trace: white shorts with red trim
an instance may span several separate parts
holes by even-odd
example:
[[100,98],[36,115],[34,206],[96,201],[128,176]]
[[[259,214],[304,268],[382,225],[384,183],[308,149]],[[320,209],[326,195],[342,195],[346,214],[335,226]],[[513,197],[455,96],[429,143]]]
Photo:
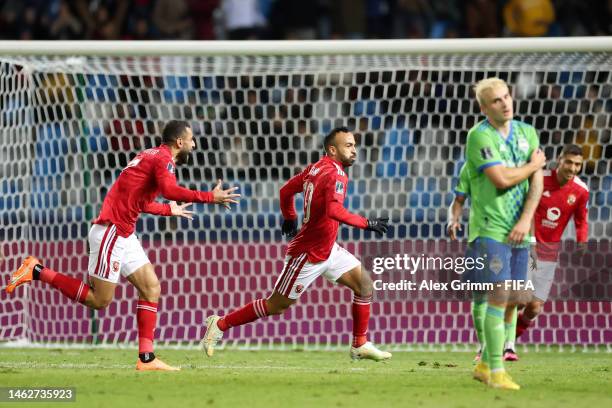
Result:
[[118,283],[120,275],[127,277],[144,265],[150,262],[135,233],[126,238],[118,236],[115,225],[102,225],[94,224],[90,230],[88,238],[89,242],[89,255],[88,274],[96,278],[113,283]]
[[335,242],[331,252],[327,260],[316,263],[310,263],[307,259],[307,254],[303,254],[294,257],[288,256],[285,259],[283,270],[275,285],[275,291],[291,299],[296,299],[301,296],[317,277],[322,275],[330,281],[335,282],[339,277],[362,263],[352,254],[340,246]]

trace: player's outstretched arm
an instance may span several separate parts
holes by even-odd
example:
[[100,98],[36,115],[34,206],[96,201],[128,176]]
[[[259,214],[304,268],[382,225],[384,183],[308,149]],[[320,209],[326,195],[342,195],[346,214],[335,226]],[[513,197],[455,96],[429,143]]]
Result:
[[194,212],[186,208],[192,205],[192,203],[187,203],[179,205],[174,201],[172,201],[167,204],[163,203],[151,202],[146,204],[143,209],[143,212],[150,214],[156,215],[167,216],[178,216],[192,220]]
[[529,162],[522,166],[517,168],[509,168],[500,164],[491,166],[484,169],[483,171],[492,183],[499,189],[507,189],[523,181],[532,176],[537,171],[546,165],[546,158],[544,154],[540,149],[536,149],[532,154]]
[[519,244],[523,242],[531,227],[533,218],[543,192],[543,188],[544,184],[543,179],[543,173],[541,168],[530,177],[530,184],[526,200],[525,201],[521,215],[508,237],[508,242],[512,244]]

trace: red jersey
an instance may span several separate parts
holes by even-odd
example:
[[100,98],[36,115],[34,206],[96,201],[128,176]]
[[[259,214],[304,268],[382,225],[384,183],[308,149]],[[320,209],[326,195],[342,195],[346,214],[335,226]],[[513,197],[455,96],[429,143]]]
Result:
[[114,224],[117,228],[118,236],[127,237],[133,233],[138,216],[143,212],[160,215],[171,215],[170,205],[153,202],[160,193],[164,198],[175,201],[208,203],[213,202],[213,193],[190,190],[177,185],[175,173],[175,164],[168,146],[163,145],[156,148],[146,150],[137,155],[123,170],[104,199],[101,211],[94,224]]
[[293,257],[307,252],[309,262],[314,263],[327,260],[336,240],[339,222],[363,229],[367,228],[367,219],[359,215],[350,213],[343,205],[347,190],[348,178],[341,163],[326,156],[317,162],[308,166],[300,173],[289,180],[280,190],[280,206],[284,218],[290,220],[297,219],[297,214],[295,208],[294,195],[300,192],[304,193],[304,217],[301,229],[289,244],[287,254]]
[[538,258],[548,261],[556,261],[562,235],[572,215],[576,228],[576,242],[586,242],[588,234],[587,208],[589,197],[589,190],[585,183],[576,176],[561,187],[558,182],[556,170],[544,170],[544,190],[534,217],[538,254]]

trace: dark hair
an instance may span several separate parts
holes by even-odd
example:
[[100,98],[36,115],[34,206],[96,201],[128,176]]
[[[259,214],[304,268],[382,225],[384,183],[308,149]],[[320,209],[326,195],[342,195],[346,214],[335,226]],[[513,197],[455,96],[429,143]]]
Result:
[[583,151],[581,147],[575,144],[566,144],[563,148],[561,152],[560,156],[573,155],[578,155],[582,156],[583,155]]
[[333,129],[325,136],[324,141],[324,147],[325,151],[327,151],[329,146],[330,146],[334,145],[336,133],[350,133],[350,130],[346,127],[337,127]]
[[176,120],[170,120],[165,126],[162,132],[162,143],[168,145],[172,144],[179,138],[183,135],[187,128],[191,128],[190,124],[186,121]]

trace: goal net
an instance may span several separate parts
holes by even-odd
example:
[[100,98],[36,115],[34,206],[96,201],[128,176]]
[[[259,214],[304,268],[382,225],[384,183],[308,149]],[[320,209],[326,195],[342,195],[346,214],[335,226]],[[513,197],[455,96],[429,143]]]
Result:
[[[350,172],[347,208],[367,216],[389,215],[393,227],[384,241],[404,253],[444,252],[449,240],[445,233],[446,215],[461,164],[468,129],[482,118],[470,88],[477,80],[494,75],[509,81],[518,118],[537,127],[548,160],[556,157],[565,142],[583,145],[586,162],[581,176],[590,188],[589,217],[590,260],[585,265],[563,256],[559,265],[578,280],[588,275],[594,288],[594,296],[573,296],[553,287],[554,296],[521,343],[576,345],[612,345],[612,311],[610,294],[612,177],[611,56],[610,52],[570,52],[464,53],[459,49],[445,53],[336,55],[243,56],[61,56],[0,55],[0,205],[3,285],[27,253],[40,257],[46,266],[86,280],[88,231],[112,182],[136,152],[159,144],[162,126],[170,119],[183,119],[191,122],[197,145],[191,164],[176,170],[180,185],[209,191],[218,177],[239,188],[244,197],[230,213],[213,206],[196,205],[194,221],[142,215],[136,231],[156,268],[162,287],[157,330],[158,345],[193,345],[200,339],[205,318],[268,295],[280,271],[286,243],[280,235],[279,187],[293,174],[322,155],[322,136],[336,125],[353,128],[359,145],[357,162]],[[12,296],[0,293],[0,341],[24,340],[32,343],[129,344],[137,339],[135,315],[137,292],[123,280],[110,306],[98,313],[67,300],[57,291],[37,282],[18,289]],[[283,317],[272,317],[228,331],[226,344],[256,348],[283,345],[287,347],[327,348],[350,343],[350,292],[319,279]],[[439,299],[411,293],[388,295],[378,293],[369,327],[373,341],[401,348],[424,344],[456,345],[475,343],[467,300]],[[364,231],[341,227],[338,242],[360,256],[373,237]],[[571,228],[566,235],[569,247],[574,237]]]

